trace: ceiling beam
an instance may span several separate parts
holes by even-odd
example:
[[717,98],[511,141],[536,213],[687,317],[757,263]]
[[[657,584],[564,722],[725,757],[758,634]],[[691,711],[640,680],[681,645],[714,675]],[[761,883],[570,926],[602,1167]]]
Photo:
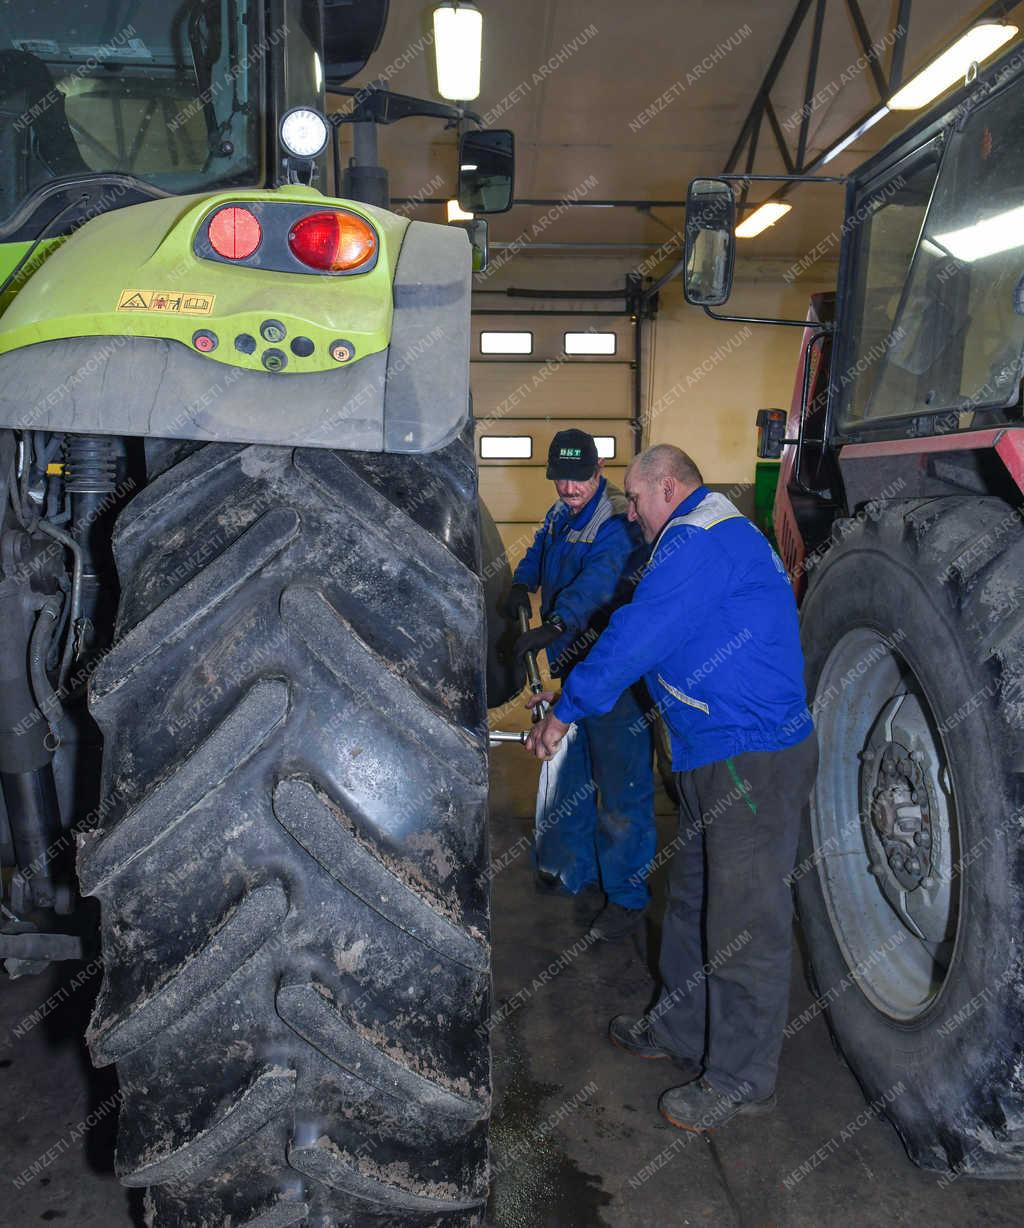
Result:
[[743,125],[724,167],[724,174],[734,170],[751,130],[763,111],[763,100],[769,94],[790,51],[813,0],[798,0],[798,2]]
[[780,155],[787,173],[792,174],[796,169],[774,108],[769,97],[765,102],[765,113],[767,117]]
[[881,102],[886,102],[889,96],[887,83],[878,63],[877,54],[872,47],[870,34],[861,10],[858,0],[845,0],[865,57],[868,63]]
[[826,0],[817,0],[816,10],[808,59],[808,63],[796,158],[796,166],[802,170],[805,162],[810,119],[813,109],[813,99],[816,86],[818,67],[823,34]]
[[911,0],[899,0],[895,38],[890,57],[888,87],[890,97],[898,90],[903,82],[903,71],[906,47],[906,37],[909,24],[911,7]]

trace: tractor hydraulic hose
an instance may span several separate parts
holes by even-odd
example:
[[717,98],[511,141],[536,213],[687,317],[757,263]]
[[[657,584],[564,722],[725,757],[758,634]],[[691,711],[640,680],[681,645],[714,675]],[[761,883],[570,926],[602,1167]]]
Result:
[[39,610],[30,640],[29,651],[29,668],[33,693],[40,713],[47,721],[53,741],[52,749],[56,750],[60,742],[59,722],[62,711],[60,700],[50,684],[46,671],[46,660],[59,617],[61,604],[57,597],[48,597]]
[[68,534],[45,521],[40,521],[37,526],[39,530],[54,538],[72,552],[74,560],[67,635],[58,676],[58,688],[62,688],[66,682],[71,663],[71,658],[74,646],[75,628],[80,615],[82,580],[82,551],[80,545]]

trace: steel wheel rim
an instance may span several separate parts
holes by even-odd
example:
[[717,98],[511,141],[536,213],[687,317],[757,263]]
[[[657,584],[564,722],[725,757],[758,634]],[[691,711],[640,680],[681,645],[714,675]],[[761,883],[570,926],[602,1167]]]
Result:
[[932,1009],[942,992],[954,958],[962,908],[962,880],[958,872],[961,846],[952,771],[942,735],[920,681],[894,641],[873,628],[861,627],[846,633],[832,649],[821,672],[813,701],[822,755],[810,808],[815,866],[832,929],[849,971],[842,989],[857,988],[875,1008],[894,1020],[910,1023]]

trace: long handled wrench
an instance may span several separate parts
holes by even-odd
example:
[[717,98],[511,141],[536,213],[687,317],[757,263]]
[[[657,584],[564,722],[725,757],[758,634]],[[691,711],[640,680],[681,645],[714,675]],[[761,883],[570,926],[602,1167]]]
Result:
[[[537,662],[535,651],[528,651],[525,655],[526,672],[531,693],[535,695],[543,693],[544,688]],[[527,736],[525,731],[492,730],[489,735],[489,744],[496,745],[507,743],[524,744]],[[532,709],[532,722],[537,723],[546,715],[549,705],[545,700]],[[520,633],[525,635],[529,629],[529,618],[526,611],[520,607],[518,614]]]
[[[540,674],[535,651],[528,651],[525,655],[525,661],[527,676],[531,693],[535,695],[543,693],[544,689]],[[532,709],[532,723],[538,723],[547,713],[549,705],[546,701],[542,701]],[[526,634],[529,630],[529,619],[526,611],[521,606],[518,613],[521,634]]]

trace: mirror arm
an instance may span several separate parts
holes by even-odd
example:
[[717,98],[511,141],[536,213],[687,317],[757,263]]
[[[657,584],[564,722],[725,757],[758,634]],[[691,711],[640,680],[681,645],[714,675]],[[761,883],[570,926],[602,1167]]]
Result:
[[482,128],[482,119],[478,114],[465,108],[418,98],[369,85],[358,89],[347,87],[332,92],[360,99],[350,112],[334,112],[329,118],[333,124],[364,122],[370,122],[386,125],[411,117],[427,117],[443,119],[454,125],[465,118]]
[[680,258],[666,273],[643,291],[641,295],[642,301],[648,301],[656,296],[661,289],[684,270],[686,263],[685,258]]
[[742,183],[753,182],[802,182],[835,183],[845,184],[848,178],[844,176],[823,176],[793,173],[782,175],[754,174],[719,174],[714,177],[721,181]]
[[[704,305],[703,310],[710,317],[718,321],[758,324],[768,324],[800,327],[805,329],[809,326],[806,318],[799,320],[765,317],[751,317],[719,313]],[[831,331],[833,325],[828,325],[826,331]]]

